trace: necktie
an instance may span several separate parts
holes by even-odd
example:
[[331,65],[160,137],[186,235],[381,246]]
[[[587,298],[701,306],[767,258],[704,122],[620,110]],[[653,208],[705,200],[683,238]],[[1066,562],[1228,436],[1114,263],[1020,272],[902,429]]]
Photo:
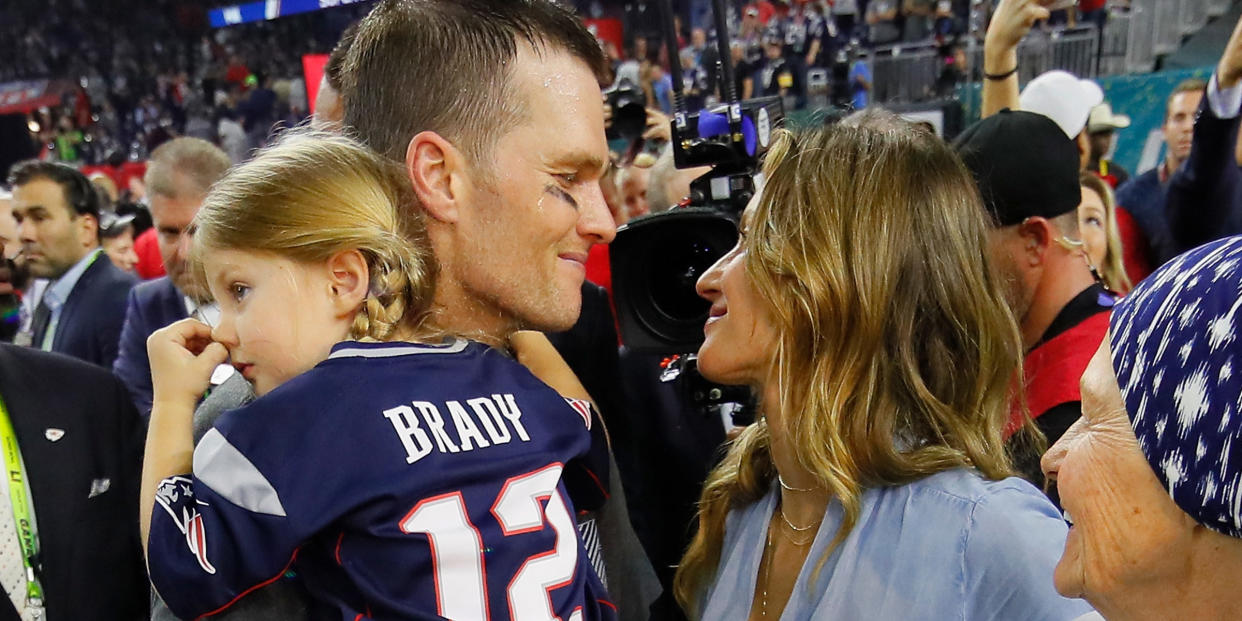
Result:
[[51,316],[51,311],[45,299],[40,301],[34,312],[32,320],[32,346],[41,349],[48,329]]

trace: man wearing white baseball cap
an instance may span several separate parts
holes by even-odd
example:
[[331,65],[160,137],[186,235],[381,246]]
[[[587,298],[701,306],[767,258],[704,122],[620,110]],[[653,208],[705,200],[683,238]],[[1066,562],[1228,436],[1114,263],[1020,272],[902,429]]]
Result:
[[1071,140],[1076,142],[1079,152],[1081,168],[1085,168],[1090,156],[1090,147],[1087,136],[1087,124],[1092,109],[1103,103],[1104,95],[1100,86],[1093,81],[1079,78],[1065,71],[1053,70],[1044,73],[1031,80],[1021,92],[1019,102],[1019,109],[1044,115],[1053,120]]
[[998,5],[987,30],[984,47],[984,81],[982,89],[982,117],[988,117],[1006,108],[1034,112],[1051,118],[1070,139],[1076,141],[1080,156],[1080,168],[1085,168],[1090,153],[1085,129],[1092,108],[1102,103],[1104,98],[1102,90],[1094,81],[1080,79],[1068,72],[1057,70],[1045,72],[1029,82],[1019,95],[1017,46],[1036,21],[1049,18],[1049,10],[1041,0],[1005,0]]

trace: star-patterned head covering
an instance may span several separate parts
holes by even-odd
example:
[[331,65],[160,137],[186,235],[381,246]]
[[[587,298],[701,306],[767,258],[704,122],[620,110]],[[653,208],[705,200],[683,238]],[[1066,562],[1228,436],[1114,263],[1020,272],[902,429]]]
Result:
[[1198,522],[1213,530],[1234,537],[1242,537],[1242,334],[1238,333],[1242,320],[1242,237],[1232,237],[1199,247],[1172,260],[1146,279],[1116,305],[1109,324],[1112,361],[1131,422],[1146,459],[1177,505]]

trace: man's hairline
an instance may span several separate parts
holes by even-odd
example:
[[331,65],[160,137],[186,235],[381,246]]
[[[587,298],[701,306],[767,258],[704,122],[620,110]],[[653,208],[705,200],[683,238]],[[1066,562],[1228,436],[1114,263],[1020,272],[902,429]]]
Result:
[[[98,223],[98,215],[87,212],[82,212],[77,209],[69,199],[68,190],[62,183],[50,175],[38,172],[34,172],[24,183],[14,183],[12,186],[12,191],[40,180],[49,182],[60,190],[60,197],[63,204],[63,208],[69,215],[69,220],[72,221],[80,216],[87,215],[95,216]],[[16,210],[16,202],[14,194],[10,194],[9,199],[11,212]],[[50,210],[51,206],[41,204],[35,206]]]
[[[499,107],[510,118],[498,121],[487,131],[480,132],[486,139],[477,145],[481,153],[471,153],[472,149],[463,147],[469,144],[468,140],[454,140],[445,134],[460,133],[463,128],[444,128],[446,131],[432,130],[415,131],[410,137],[410,141],[422,131],[431,131],[463,153],[469,166],[482,174],[484,183],[494,180],[496,156],[500,142],[515,131],[532,124],[534,117],[531,104],[532,94],[517,78],[516,68],[524,49],[540,62],[546,62],[549,54],[561,54],[587,72],[597,87],[599,83],[589,62],[568,47],[541,36],[532,40],[515,34],[514,38],[515,50],[510,63],[503,63],[496,90],[501,97],[512,99],[516,104],[512,110]],[[600,177],[605,172],[601,168]]]

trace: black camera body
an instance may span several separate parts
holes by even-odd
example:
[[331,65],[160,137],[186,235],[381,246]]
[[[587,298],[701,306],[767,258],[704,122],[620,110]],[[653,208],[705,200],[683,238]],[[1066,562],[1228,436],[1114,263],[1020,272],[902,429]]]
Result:
[[642,135],[646,126],[645,93],[637,86],[626,79],[603,92],[611,111],[612,117],[611,123],[607,130],[606,137],[610,140],[621,139],[632,140]]
[[783,119],[783,104],[777,96],[727,104],[692,114],[678,113],[672,123],[672,147],[676,168],[711,166],[712,170],[692,181],[689,205],[634,220],[620,227],[609,249],[617,314],[623,341],[633,350],[666,353],[680,353],[697,350],[703,339],[702,329],[711,305],[696,294],[695,285],[699,277],[736,244],[739,215],[755,194],[754,177],[760,157],[768,148],[772,131]]

